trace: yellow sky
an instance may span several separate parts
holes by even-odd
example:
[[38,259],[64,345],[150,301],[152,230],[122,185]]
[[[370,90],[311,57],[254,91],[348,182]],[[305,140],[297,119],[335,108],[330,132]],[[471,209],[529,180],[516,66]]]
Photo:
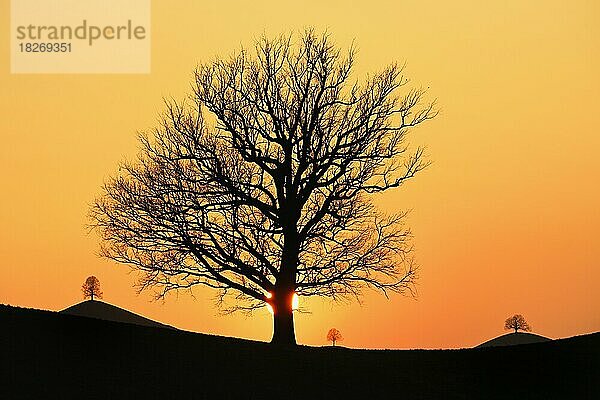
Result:
[[425,348],[470,346],[502,333],[504,319],[517,312],[524,315],[537,333],[555,338],[600,330],[600,158],[597,154],[600,148],[600,3],[593,1],[420,1],[306,2],[152,1],[152,63],[149,75],[11,75],[9,55],[9,0],[0,2],[0,110],[0,303],[59,310],[81,300],[80,286],[89,274],[100,278],[106,301],[169,324],[196,331],[267,340],[271,332],[270,315],[265,311],[252,316],[218,316],[209,291],[197,290],[195,300],[185,293],[170,296],[165,303],[150,302],[151,294],[136,295],[131,285],[137,278],[124,267],[96,257],[98,238],[85,230],[87,209],[105,178],[115,171],[118,161],[136,156],[136,132],[153,127],[162,108],[162,97],[180,98],[188,92],[194,65],[218,54],[225,55],[265,33],[272,35],[310,27],[328,30],[342,47],[355,39],[359,50],[356,77],[395,61],[407,62],[406,72],[416,86],[430,87],[430,98],[437,98],[443,112],[435,120],[412,132],[412,143],[426,145],[433,165],[409,184],[378,199],[384,211],[413,210],[408,221],[414,233],[421,273],[418,301],[395,296],[390,300],[367,294],[362,305],[332,305],[320,300],[308,302],[312,313],[297,317],[297,339],[303,344],[322,345],[328,328],[336,326],[346,338],[343,344],[354,347]]

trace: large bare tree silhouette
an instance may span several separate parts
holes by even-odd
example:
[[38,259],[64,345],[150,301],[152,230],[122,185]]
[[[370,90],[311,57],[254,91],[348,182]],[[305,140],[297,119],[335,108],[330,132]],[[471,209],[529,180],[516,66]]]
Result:
[[370,287],[385,293],[412,291],[416,268],[411,255],[410,233],[403,225],[404,213],[389,216],[380,214],[372,204],[370,195],[398,187],[426,166],[422,149],[409,150],[405,140],[408,130],[437,115],[433,104],[422,104],[423,89],[407,89],[402,67],[394,63],[360,83],[351,80],[355,51],[342,52],[326,34],[320,35],[308,30],[294,44],[294,35],[256,41],[254,52],[246,51],[199,66],[195,72],[193,101],[181,103],[169,101],[160,125],[150,134],[141,135],[141,153],[136,161],[122,164],[117,175],[109,180],[91,208],[92,225],[99,229],[103,240],[102,255],[144,272],[140,288],[159,286],[159,297],[172,290],[204,285],[218,290],[218,298],[225,311],[252,310],[270,304],[274,317],[272,343],[295,344],[292,302],[293,296],[323,296],[336,299],[360,296],[363,288]]

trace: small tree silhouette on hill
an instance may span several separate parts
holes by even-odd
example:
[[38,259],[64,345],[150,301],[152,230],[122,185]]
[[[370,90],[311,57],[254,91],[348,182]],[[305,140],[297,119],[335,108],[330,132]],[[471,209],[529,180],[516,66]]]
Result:
[[531,328],[529,324],[528,324],[523,316],[519,314],[517,314],[505,320],[505,330],[510,330],[514,329],[514,333],[517,333],[518,330],[527,331],[531,331]]
[[332,345],[335,346],[337,340],[338,341],[342,341],[343,339],[342,335],[341,335],[340,331],[335,328],[331,328],[328,332],[327,336],[327,340],[332,342]]
[[98,279],[94,276],[89,276],[86,280],[82,287],[82,291],[85,299],[89,297],[92,301],[95,298],[93,297],[102,298],[103,294],[100,288],[100,283]]

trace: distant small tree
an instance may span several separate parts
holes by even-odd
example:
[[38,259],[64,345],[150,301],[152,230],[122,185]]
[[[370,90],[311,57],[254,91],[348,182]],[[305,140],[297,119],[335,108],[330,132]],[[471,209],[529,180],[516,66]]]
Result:
[[93,301],[95,297],[102,298],[103,294],[100,288],[100,283],[98,279],[94,276],[89,276],[85,282],[82,286],[82,290],[84,297],[84,299],[90,297]]
[[343,339],[342,335],[341,335],[340,331],[335,328],[331,328],[328,332],[327,336],[327,340],[332,342],[332,345],[335,346],[337,340],[338,341],[342,341]]
[[517,333],[518,330],[527,331],[532,331],[530,326],[522,315],[517,314],[505,320],[505,330],[513,330],[514,328],[514,333]]

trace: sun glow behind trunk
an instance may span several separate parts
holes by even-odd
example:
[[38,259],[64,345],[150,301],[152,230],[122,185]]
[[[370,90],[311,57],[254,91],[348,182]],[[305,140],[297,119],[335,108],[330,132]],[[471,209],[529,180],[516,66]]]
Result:
[[[274,313],[273,309],[271,305],[267,303],[266,305],[267,309],[272,316]],[[272,293],[268,292],[267,292],[266,296],[269,300],[270,299],[273,297]]]
[[[292,297],[291,308],[292,306],[292,311],[294,311],[298,310],[299,306],[299,297],[295,292]],[[266,307],[270,314],[274,314],[273,308],[270,304],[266,303]],[[269,291],[266,295],[267,298],[270,299],[274,296]]]

